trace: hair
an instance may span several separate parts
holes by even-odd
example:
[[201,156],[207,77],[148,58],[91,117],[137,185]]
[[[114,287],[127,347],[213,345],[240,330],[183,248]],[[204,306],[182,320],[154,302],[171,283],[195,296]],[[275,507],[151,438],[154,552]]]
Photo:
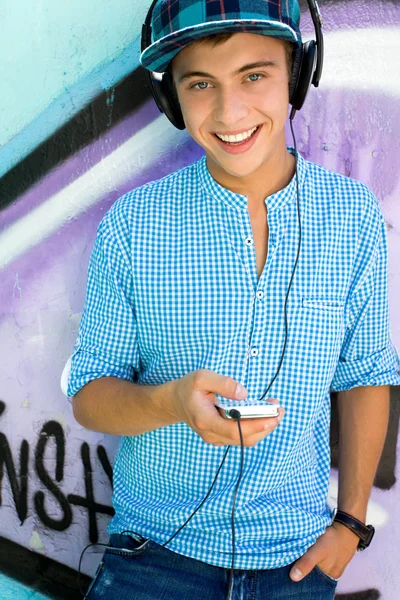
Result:
[[[191,43],[191,45],[199,45],[203,43],[207,43],[214,47],[225,42],[233,36],[237,32],[222,32],[220,33],[212,34],[203,37]],[[292,72],[293,60],[293,53],[294,47],[292,43],[286,40],[281,40],[284,45],[285,55],[288,75],[290,81]],[[173,80],[172,67],[172,59],[167,67],[166,71],[170,76],[172,84],[172,92],[175,99],[178,103],[177,89]]]

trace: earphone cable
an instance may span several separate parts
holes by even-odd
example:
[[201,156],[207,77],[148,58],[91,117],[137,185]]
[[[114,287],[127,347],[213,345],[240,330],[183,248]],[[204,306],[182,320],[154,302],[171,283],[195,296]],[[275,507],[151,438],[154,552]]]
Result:
[[81,565],[83,557],[85,553],[88,548],[94,545],[107,547],[108,545],[109,544],[99,543],[90,543],[85,547],[81,553],[78,566],[78,587],[81,594],[84,599],[86,593],[88,593],[82,590],[81,577]]
[[[232,446],[228,446],[211,485],[206,495],[202,500],[198,507],[194,510],[188,518],[170,538],[160,546],[164,547],[172,541],[178,534],[189,522],[203,505],[206,501],[211,493],[219,475],[228,454],[231,447]],[[78,570],[78,584],[79,590],[83,598],[85,597],[85,592],[83,592],[81,584],[81,565],[83,557],[86,551],[89,547],[97,545],[107,547],[109,544],[99,543],[91,543],[86,546],[81,553],[79,561]],[[125,530],[120,533],[120,537],[124,534],[134,534],[134,536],[138,536],[139,534],[131,530]],[[151,551],[153,548],[146,548],[146,551]],[[240,430],[241,441],[242,439],[242,435]]]
[[[292,111],[289,121],[294,144],[295,156],[295,169],[297,200],[297,209],[299,229],[299,237],[297,253],[288,288],[285,299],[284,308],[285,336],[283,348],[277,370],[266,391],[260,400],[265,398],[276,379],[282,366],[287,344],[288,335],[287,306],[288,299],[300,255],[302,235],[299,196],[299,182],[298,171],[297,148],[296,140],[293,128],[293,118],[296,111]],[[230,599],[233,582],[233,575],[235,555],[235,528],[234,519],[236,500],[243,473],[244,457],[244,444],[240,421],[240,413],[233,417],[237,419],[241,444],[241,458],[239,474],[234,493],[231,515],[232,539],[232,557],[229,580],[228,591],[226,600]],[[220,473],[231,446],[228,446],[212,483],[206,495],[199,505],[173,535],[165,542],[160,546],[164,547],[172,541],[178,534],[189,522],[201,508],[210,495]],[[90,544],[85,547],[80,556],[78,572],[78,586],[83,598],[85,594],[82,592],[81,584],[81,563],[84,554],[89,547],[94,545],[107,546],[107,544]],[[128,533],[137,533],[127,530],[119,534]],[[153,548],[146,548],[146,551],[151,551]]]
[[185,527],[203,505],[208,498],[216,482],[231,446],[228,446],[214,479],[212,485],[200,504],[179,529],[174,533],[172,537],[168,539],[165,543],[161,544],[163,547],[170,543],[181,530]]
[[[292,111],[290,117],[290,127],[293,139],[295,154],[295,166],[296,188],[297,210],[299,229],[299,235],[297,253],[288,288],[285,299],[284,308],[285,334],[284,343],[279,364],[277,370],[264,395],[261,399],[263,399],[266,395],[276,379],[280,371],[285,353],[287,344],[288,334],[287,309],[287,302],[297,266],[300,254],[302,237],[299,192],[298,162],[297,159],[297,147],[296,140],[293,128],[293,118],[296,111]],[[233,582],[233,575],[235,552],[235,535],[234,512],[237,494],[242,477],[244,458],[244,447],[240,421],[240,411],[233,410],[231,413],[237,413],[231,417],[237,418],[241,443],[241,460],[240,471],[234,495],[231,517],[232,525],[232,561],[231,565],[228,589],[226,600],[230,600]]]
[[299,228],[299,235],[297,253],[289,284],[286,295],[284,305],[284,312],[285,334],[284,342],[279,364],[275,374],[270,383],[266,391],[260,399],[260,401],[264,399],[270,390],[278,375],[282,366],[287,345],[288,335],[287,304],[297,266],[300,254],[302,237],[301,218],[300,210],[299,193],[298,161],[297,158],[297,147],[296,140],[293,128],[293,118],[296,111],[292,111],[289,118],[290,127],[293,139],[295,154],[295,173],[296,183],[297,205],[297,212]]
[[236,486],[235,488],[232,506],[231,517],[232,543],[232,557],[229,578],[228,590],[226,600],[230,600],[233,582],[233,575],[235,556],[235,521],[234,523],[235,509],[237,496],[243,473],[244,459],[244,444],[243,437],[240,420],[241,416],[239,411],[230,411],[233,412],[237,412],[237,416],[233,417],[237,419],[239,433],[241,446],[241,456],[239,474]]

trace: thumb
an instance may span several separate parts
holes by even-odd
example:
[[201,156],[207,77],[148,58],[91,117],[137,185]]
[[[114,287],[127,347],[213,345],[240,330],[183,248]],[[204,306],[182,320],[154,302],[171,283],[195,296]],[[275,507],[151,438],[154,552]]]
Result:
[[237,400],[244,400],[248,396],[248,392],[246,388],[239,382],[230,377],[224,377],[223,387],[224,389],[224,393],[223,395],[227,398]]
[[214,393],[226,398],[238,400],[243,400],[247,397],[248,393],[245,387],[231,377],[226,376],[207,370],[200,370],[194,373],[194,388],[203,391]]
[[248,395],[248,391],[242,384],[231,377],[223,376],[217,374],[217,379],[216,383],[218,383],[216,393],[224,397],[235,400],[244,400]]
[[296,582],[301,580],[310,573],[315,566],[316,565],[323,560],[324,556],[322,554],[321,550],[316,543],[308,549],[306,553],[299,559],[295,562],[290,571],[289,575],[292,580]]

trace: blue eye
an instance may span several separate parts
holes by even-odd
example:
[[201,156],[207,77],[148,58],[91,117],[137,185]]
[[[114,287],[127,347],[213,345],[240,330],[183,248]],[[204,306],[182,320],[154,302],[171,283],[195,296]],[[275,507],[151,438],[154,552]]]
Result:
[[[262,78],[264,76],[261,74],[257,73],[253,73],[248,76],[249,78],[252,77]],[[259,81],[259,79],[253,79],[250,81]]]
[[[190,85],[191,89],[204,90],[208,89],[209,85],[209,83],[204,81],[203,82],[199,82],[191,86]],[[255,82],[259,81],[262,78],[264,78],[264,75],[259,73],[252,73],[247,76],[249,78],[253,78],[255,79],[250,79],[250,81]]]
[[[200,86],[202,84],[208,85],[208,83],[206,82],[199,82],[195,84],[191,87],[194,88],[195,88],[197,87],[195,86]],[[200,87],[198,88],[196,89],[208,89],[204,87]]]

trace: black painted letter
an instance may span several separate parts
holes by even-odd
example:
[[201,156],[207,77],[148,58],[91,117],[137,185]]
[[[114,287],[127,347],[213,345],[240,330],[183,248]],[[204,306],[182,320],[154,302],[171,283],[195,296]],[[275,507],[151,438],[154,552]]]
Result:
[[55,478],[58,483],[63,479],[65,452],[65,439],[63,430],[60,424],[55,421],[49,421],[43,426],[38,443],[36,447],[35,458],[35,466],[38,477],[46,487],[54,496],[60,505],[63,515],[60,519],[55,519],[47,514],[45,507],[45,494],[41,491],[36,492],[34,498],[35,509],[40,519],[44,525],[54,530],[62,531],[68,528],[72,521],[72,511],[67,499],[56,484],[49,475],[44,465],[44,456],[46,447],[50,438],[53,436],[56,444],[56,463]]

